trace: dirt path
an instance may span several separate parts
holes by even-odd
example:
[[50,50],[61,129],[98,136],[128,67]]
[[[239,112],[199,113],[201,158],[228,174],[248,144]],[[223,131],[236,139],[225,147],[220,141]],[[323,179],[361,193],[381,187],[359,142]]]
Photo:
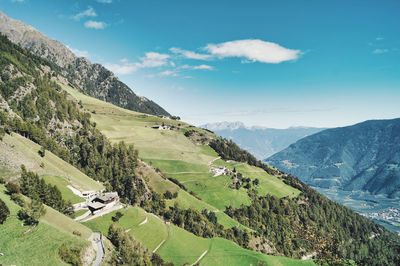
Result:
[[207,253],[209,251],[207,250],[205,251],[204,251],[200,257],[192,264],[190,265],[192,266],[199,262]]
[[211,166],[213,162],[221,158],[222,157],[218,157],[214,159],[209,162],[208,165]]
[[91,216],[89,216],[86,218],[80,221],[81,222],[86,222],[91,220],[102,216],[116,210],[123,208],[123,206],[119,204],[117,205],[116,205],[110,208],[95,214]]
[[87,212],[73,219],[76,221],[79,221],[84,219],[89,216],[91,212],[88,210]]
[[160,244],[151,252],[154,253],[162,246],[162,243],[163,245],[166,240],[162,240]]

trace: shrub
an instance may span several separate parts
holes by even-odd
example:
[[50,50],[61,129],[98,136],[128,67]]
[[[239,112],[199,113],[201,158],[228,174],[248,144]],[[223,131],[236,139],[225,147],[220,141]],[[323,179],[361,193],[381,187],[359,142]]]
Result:
[[60,257],[63,261],[67,263],[75,266],[79,266],[82,265],[80,258],[80,250],[77,248],[68,248],[66,244],[64,242],[58,249],[58,253]]
[[5,186],[7,190],[10,195],[16,193],[20,193],[20,188],[18,184],[10,182],[8,182]]
[[20,206],[22,207],[26,204],[25,203],[21,195],[16,193],[12,193],[10,198]]
[[0,184],[5,184],[5,179],[1,177],[0,178]]
[[0,199],[0,224],[3,224],[4,222],[7,218],[10,213],[10,212],[6,204]]

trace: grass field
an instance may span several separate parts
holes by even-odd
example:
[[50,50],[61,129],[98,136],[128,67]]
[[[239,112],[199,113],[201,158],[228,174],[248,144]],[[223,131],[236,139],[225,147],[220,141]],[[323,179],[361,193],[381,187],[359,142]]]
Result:
[[[47,213],[40,221],[39,225],[27,234],[23,234],[30,226],[22,226],[21,222],[16,215],[20,207],[10,200],[8,195],[6,195],[4,186],[0,185],[0,197],[6,204],[10,210],[11,216],[4,224],[0,225],[0,252],[4,254],[0,259],[0,264],[7,265],[66,265],[58,256],[57,250],[60,245],[64,243],[70,247],[74,247],[83,248],[88,242],[84,239],[91,230],[81,225],[49,208],[46,208]],[[82,234],[81,238],[71,234],[71,230],[79,230]]]
[[[238,190],[228,188],[232,181],[229,177],[225,176],[214,177],[209,171],[212,163],[215,166],[225,165],[232,169],[234,167],[245,176],[253,180],[258,178],[260,182],[257,189],[262,196],[268,193],[281,197],[298,195],[299,191],[285,184],[276,177],[269,175],[261,169],[243,164],[225,162],[221,159],[217,160],[218,154],[208,146],[196,144],[182,134],[187,130],[201,130],[180,122],[141,114],[120,108],[82,94],[73,89],[64,87],[69,93],[82,102],[85,108],[92,112],[92,119],[96,122],[97,126],[110,140],[115,142],[122,141],[133,144],[139,151],[139,155],[142,160],[161,170],[166,176],[175,178],[189,190],[197,194],[207,205],[207,209],[211,210],[218,209],[222,211],[228,206],[238,207],[243,204],[247,205],[251,203],[246,190],[242,188]],[[206,206],[192,196],[179,192],[179,197],[175,200],[183,206],[199,209]],[[169,189],[173,192],[178,190],[166,181],[158,180],[153,180],[154,174],[148,181],[157,192]],[[166,124],[180,125],[180,130],[153,130],[151,126],[162,121]],[[236,223],[221,215],[219,221],[226,226]]]
[[[138,207],[130,207],[127,209],[118,210],[125,215],[117,222],[138,240],[142,242],[151,252],[161,243],[163,243],[157,252],[164,260],[172,262],[176,265],[181,265],[185,263],[193,264],[207,249],[209,251],[200,262],[200,265],[257,265],[257,262],[262,262],[268,265],[313,265],[313,262],[307,262],[276,256],[270,256],[244,249],[225,239],[217,238],[204,238],[198,237],[174,225],[167,225],[162,221]],[[85,223],[84,224],[93,230],[100,230],[107,236],[108,227],[112,224],[111,218],[117,211],[113,212]],[[142,225],[139,224],[147,219],[147,222]]]
[[100,183],[95,181],[84,174],[76,168],[61,159],[49,151],[46,151],[45,156],[42,158],[38,153],[40,146],[16,133],[13,133],[12,136],[6,134],[3,140],[4,149],[0,150],[0,156],[4,156],[10,158],[10,164],[2,167],[5,168],[15,176],[18,176],[20,172],[20,165],[23,163],[28,169],[37,173],[49,183],[57,186],[65,199],[70,200],[74,203],[85,201],[71,192],[66,186],[71,185],[83,191],[86,190],[99,190],[103,189],[103,185]]

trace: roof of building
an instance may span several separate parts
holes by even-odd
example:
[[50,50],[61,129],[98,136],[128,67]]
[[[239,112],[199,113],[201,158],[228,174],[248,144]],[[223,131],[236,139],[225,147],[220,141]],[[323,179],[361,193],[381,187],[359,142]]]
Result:
[[99,209],[105,207],[106,205],[99,202],[91,202],[93,203],[89,203],[88,206],[90,208],[95,209]]
[[104,202],[118,198],[118,193],[116,192],[107,192],[109,193],[104,193],[104,194],[97,197],[95,198],[98,199],[99,199]]

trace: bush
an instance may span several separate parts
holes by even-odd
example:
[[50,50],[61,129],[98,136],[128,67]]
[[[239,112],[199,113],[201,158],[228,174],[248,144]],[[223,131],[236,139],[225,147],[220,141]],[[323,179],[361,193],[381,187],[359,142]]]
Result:
[[0,224],[3,224],[4,222],[7,218],[10,213],[10,212],[6,204],[0,199]]
[[25,205],[25,201],[24,201],[22,196],[20,194],[14,193],[12,193],[10,198],[20,206],[23,207]]
[[112,217],[112,221],[114,222],[118,222],[119,220],[124,214],[122,214],[122,213],[118,211],[119,212],[116,212],[115,216]]
[[20,193],[20,188],[18,184],[10,182],[8,182],[5,186],[9,194],[11,195],[15,193]]
[[45,148],[42,146],[38,152],[38,154],[42,157],[46,156],[45,155]]
[[82,265],[80,258],[80,250],[77,248],[68,248],[66,244],[64,242],[58,249],[58,253],[60,257],[63,261],[67,263],[75,266],[79,266]]
[[0,178],[0,184],[5,184],[5,179],[1,177]]

